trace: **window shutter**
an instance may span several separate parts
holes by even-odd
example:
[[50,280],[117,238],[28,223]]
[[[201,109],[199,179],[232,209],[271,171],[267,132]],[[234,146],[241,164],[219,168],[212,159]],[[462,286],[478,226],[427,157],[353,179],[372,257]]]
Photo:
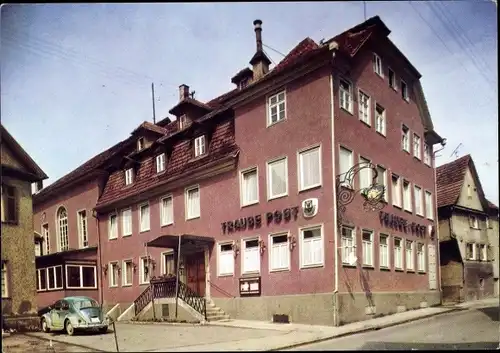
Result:
[[322,256],[322,241],[321,237],[316,237],[312,239],[312,259],[313,263],[317,264],[322,262],[323,261]]
[[307,265],[311,264],[312,260],[312,255],[311,257],[312,251],[312,243],[310,239],[306,239],[303,243],[303,265]]

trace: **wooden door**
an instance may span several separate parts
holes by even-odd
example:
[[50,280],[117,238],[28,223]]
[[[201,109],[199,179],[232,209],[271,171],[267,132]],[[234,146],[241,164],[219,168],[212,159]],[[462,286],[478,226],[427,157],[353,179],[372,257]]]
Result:
[[205,288],[206,284],[205,275],[205,261],[203,252],[199,252],[186,257],[186,278],[188,287],[197,293],[201,296],[205,296]]

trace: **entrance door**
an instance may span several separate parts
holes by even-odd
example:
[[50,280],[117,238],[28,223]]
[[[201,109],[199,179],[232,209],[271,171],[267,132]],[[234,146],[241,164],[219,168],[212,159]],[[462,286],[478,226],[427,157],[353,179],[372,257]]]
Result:
[[201,296],[205,296],[206,281],[205,276],[205,260],[203,252],[199,252],[191,255],[186,256],[186,276],[187,284],[189,288],[197,293]]

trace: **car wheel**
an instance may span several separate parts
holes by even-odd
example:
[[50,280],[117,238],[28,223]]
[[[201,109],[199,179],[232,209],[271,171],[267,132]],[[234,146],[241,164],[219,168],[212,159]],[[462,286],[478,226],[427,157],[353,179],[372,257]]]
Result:
[[69,336],[73,336],[74,334],[74,328],[69,320],[66,320],[65,327],[66,331]]
[[47,333],[50,332],[50,328],[49,328],[45,318],[42,318],[41,323],[41,327],[43,332]]
[[105,327],[99,328],[99,332],[102,333],[106,333],[108,331],[108,327],[106,325]]

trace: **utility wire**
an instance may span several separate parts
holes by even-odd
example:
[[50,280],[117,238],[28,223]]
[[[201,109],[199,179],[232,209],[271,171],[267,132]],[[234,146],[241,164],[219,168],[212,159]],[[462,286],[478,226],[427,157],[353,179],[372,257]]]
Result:
[[279,54],[284,57],[286,57],[286,55],[275,49],[263,43],[263,47],[264,46],[269,49]]
[[268,55],[266,51],[263,50],[264,54],[268,57],[269,57],[273,64],[276,66],[276,64],[270,55]]

